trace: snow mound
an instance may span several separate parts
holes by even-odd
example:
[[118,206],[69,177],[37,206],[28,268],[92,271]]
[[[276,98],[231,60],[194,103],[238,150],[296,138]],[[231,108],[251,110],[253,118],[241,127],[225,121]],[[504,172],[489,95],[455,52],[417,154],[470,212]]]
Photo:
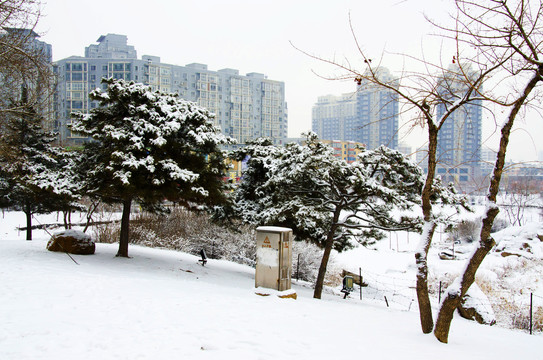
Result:
[[68,230],[59,231],[54,233],[52,237],[58,237],[62,236],[65,237],[71,237],[79,241],[83,242],[92,243],[93,241],[90,235],[87,234],[79,230],[68,229]]
[[503,254],[501,256],[513,255],[525,257],[531,259],[543,259],[543,224],[539,223],[529,223],[523,226],[515,226],[507,228],[493,234],[492,235],[497,244],[494,249],[495,252]]
[[491,304],[488,298],[479,287],[478,285],[474,283],[463,297],[459,311],[462,317],[475,320],[479,323],[492,325],[496,323],[496,317]]

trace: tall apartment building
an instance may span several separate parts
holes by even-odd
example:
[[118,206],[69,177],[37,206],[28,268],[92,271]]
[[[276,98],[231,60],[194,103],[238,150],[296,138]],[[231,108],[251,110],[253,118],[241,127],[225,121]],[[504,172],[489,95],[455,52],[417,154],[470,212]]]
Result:
[[139,60],[135,48],[127,44],[126,35],[109,34],[98,38],[97,43],[85,47],[85,57],[74,56],[55,62],[58,79],[58,86],[56,103],[57,125],[62,143],[79,143],[86,141],[70,131],[67,125],[71,123],[70,115],[73,111],[86,113],[99,105],[88,98],[89,91],[98,87],[106,88],[100,82],[103,77],[129,80],[149,85],[152,89],[177,94],[184,99],[195,102],[208,109],[216,115],[214,121],[224,134],[233,137],[241,144],[258,137],[269,137],[277,144],[283,144],[287,136],[287,107],[285,99],[285,86],[283,82],[268,79],[264,74],[256,73],[240,75],[238,70],[228,69],[212,71],[204,64],[193,63],[183,66],[161,63],[160,57],[145,55]]
[[[368,149],[374,149],[382,145],[395,149],[398,147],[398,95],[391,90],[371,84],[367,82],[361,82],[356,92],[344,94],[340,96],[331,95],[319,97],[312,110],[312,129],[321,139],[347,141],[353,141],[365,144]],[[379,68],[376,73],[384,81],[393,83],[395,86],[399,86],[390,73],[387,68]]]
[[[438,135],[438,140],[436,158],[438,162],[438,173],[444,180],[461,184],[468,182],[481,175],[482,113],[482,100],[476,100],[457,109],[445,122]],[[463,81],[453,75],[449,78],[443,79],[442,90],[446,96],[451,98],[451,103],[454,102],[457,96],[461,96],[467,91],[467,87]],[[437,106],[437,118],[440,118],[446,111],[446,104],[442,103]],[[451,71],[455,70],[452,66]]]
[[31,29],[19,28],[1,28],[0,33],[0,38],[12,46],[3,49],[4,62],[0,74],[0,101],[2,107],[6,109],[12,107],[15,102],[22,100],[23,87],[26,100],[43,118],[43,125],[48,130],[52,130],[53,114],[53,94],[54,82],[52,68],[52,46],[40,40],[38,34]]
[[320,139],[327,140],[350,141],[355,141],[355,131],[359,126],[357,118],[357,102],[356,93],[348,93],[338,96],[330,95],[318,97],[318,102],[312,107],[312,131],[316,133]]

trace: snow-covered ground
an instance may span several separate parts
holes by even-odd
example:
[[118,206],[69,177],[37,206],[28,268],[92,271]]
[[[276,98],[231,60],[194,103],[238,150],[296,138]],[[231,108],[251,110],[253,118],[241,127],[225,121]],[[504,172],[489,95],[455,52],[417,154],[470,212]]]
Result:
[[[41,231],[35,232],[33,241],[27,242],[14,228],[19,225],[19,214],[5,213],[0,226],[0,359],[310,359],[364,358],[377,359],[502,359],[539,358],[543,344],[543,336],[481,325],[455,317],[447,345],[438,343],[433,336],[421,334],[415,303],[409,311],[398,306],[387,307],[381,299],[359,299],[355,293],[345,300],[330,292],[325,293],[322,300],[312,300],[312,290],[306,286],[294,285],[298,300],[254,295],[254,268],[212,259],[203,268],[194,256],[170,251],[130,246],[131,259],[115,258],[117,244],[97,244],[95,256],[75,256],[78,266],[66,254],[49,252],[45,248],[48,235]],[[336,264],[349,260],[362,264],[371,262],[375,273],[383,271],[392,278],[395,273],[404,274],[412,261],[411,253],[388,251],[377,259],[378,252],[363,254],[363,249],[336,256]],[[43,223],[52,220],[42,217]],[[409,241],[416,242],[415,235]]]

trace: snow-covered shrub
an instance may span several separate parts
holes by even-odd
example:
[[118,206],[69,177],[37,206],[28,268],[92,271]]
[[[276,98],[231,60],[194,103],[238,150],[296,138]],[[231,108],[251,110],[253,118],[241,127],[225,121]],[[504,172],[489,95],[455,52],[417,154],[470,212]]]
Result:
[[218,225],[212,222],[207,214],[192,212],[180,207],[174,207],[170,214],[164,215],[157,214],[141,213],[135,216],[130,228],[130,238],[132,243],[150,247],[158,247],[176,250],[198,255],[203,248],[209,258],[224,259],[252,266],[255,266],[256,245],[254,228],[247,226],[241,226],[235,231]]
[[322,249],[311,243],[304,241],[296,241],[293,245],[293,259],[292,277],[301,280],[312,282],[316,280],[317,275],[322,256]]
[[498,217],[499,218],[495,218],[491,229],[491,233],[494,233],[502,230],[512,225],[506,220]]
[[[482,223],[482,218],[477,218],[473,219],[466,219],[451,228],[449,238],[455,241],[459,241],[469,243],[473,242],[479,235]],[[491,233],[494,233],[504,229],[510,226],[510,223],[506,220],[502,218],[495,218],[491,231]]]
[[481,228],[482,223],[482,219],[478,219],[468,220],[466,219],[457,224],[451,229],[449,237],[455,241],[459,241],[468,243],[472,243],[477,238]]
[[118,242],[119,238],[120,230],[120,223],[116,222],[109,222],[104,224],[98,225],[93,227],[92,234],[93,232],[93,237],[97,243],[114,243]]

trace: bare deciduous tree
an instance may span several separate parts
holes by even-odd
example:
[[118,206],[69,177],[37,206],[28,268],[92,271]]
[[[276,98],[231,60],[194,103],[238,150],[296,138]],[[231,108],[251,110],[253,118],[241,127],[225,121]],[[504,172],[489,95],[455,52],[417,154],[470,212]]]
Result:
[[507,219],[512,226],[522,226],[527,222],[526,209],[530,207],[536,207],[537,200],[539,199],[539,186],[535,180],[528,177],[526,179],[510,182],[506,188],[506,194],[504,198],[504,208]]
[[481,230],[477,245],[462,274],[448,289],[439,311],[434,333],[438,340],[446,344],[453,315],[462,298],[474,281],[476,272],[485,257],[495,244],[490,234],[493,223],[499,211],[496,200],[503,171],[509,138],[516,118],[523,107],[527,106],[533,98],[537,87],[543,80],[543,60],[541,56],[543,49],[543,28],[540,23],[543,18],[543,1],[532,1],[518,0],[514,1],[500,0],[473,1],[467,0],[456,0],[457,14],[455,14],[456,24],[454,28],[441,28],[457,41],[458,46],[476,49],[478,59],[487,64],[500,64],[499,84],[513,84],[506,87],[501,97],[494,96],[495,103],[508,108],[508,114],[502,127],[499,148],[487,195],[489,204],[483,217]]
[[[413,124],[426,126],[428,137],[428,170],[426,182],[422,190],[422,203],[425,225],[418,250],[415,255],[417,267],[417,289],[422,329],[425,334],[433,330],[432,313],[429,300],[427,278],[428,274],[427,257],[435,228],[435,216],[432,205],[433,185],[437,163],[436,154],[438,134],[443,125],[453,113],[467,104],[483,100],[492,105],[507,108],[507,117],[502,124],[499,148],[487,195],[488,205],[482,224],[476,248],[463,273],[449,288],[440,308],[434,331],[436,338],[442,342],[448,342],[448,334],[454,311],[473,282],[479,265],[494,245],[490,232],[495,218],[499,211],[496,202],[510,136],[515,120],[521,110],[535,98],[535,90],[543,79],[543,62],[540,56],[543,46],[543,29],[540,22],[543,17],[543,1],[524,1],[489,0],[483,1],[455,0],[457,11],[452,17],[454,24],[449,27],[433,24],[439,29],[444,31],[443,38],[449,38],[455,45],[455,53],[452,57],[453,66],[431,63],[425,60],[403,55],[422,64],[426,72],[403,71],[398,77],[402,87],[396,88],[379,78],[378,65],[372,65],[372,61],[362,50],[353,31],[353,35],[364,63],[363,71],[357,70],[348,63],[344,64],[306,53],[312,57],[330,64],[344,71],[344,75],[330,79],[354,79],[357,83],[368,82],[385,87],[396,92],[404,103],[403,112],[415,110],[418,115]],[[445,106],[445,112],[441,111],[438,117],[437,106]]]
[[[35,109],[48,121],[52,112],[52,98],[54,81],[53,72],[50,56],[36,40],[38,34],[34,31],[41,14],[40,9],[41,4],[39,0],[8,0],[0,2],[0,84],[0,121],[8,116],[25,116],[24,109],[30,107]],[[20,102],[23,87],[26,95],[24,107]]]
[[[361,70],[347,62],[344,64],[302,51],[306,55],[340,69],[344,72],[342,76],[330,77],[324,77],[330,80],[340,80],[351,79],[360,85],[368,83],[388,89],[397,94],[402,103],[401,114],[417,114],[412,121],[412,126],[421,126],[426,128],[428,139],[428,153],[427,157],[428,167],[427,176],[422,189],[422,206],[424,221],[424,226],[418,250],[415,255],[417,270],[417,282],[416,286],[422,331],[429,334],[432,330],[434,325],[428,287],[428,271],[427,258],[436,226],[437,214],[433,208],[433,200],[436,196],[434,185],[438,161],[437,157],[438,133],[445,123],[454,113],[468,104],[479,102],[485,99],[482,93],[482,83],[507,60],[504,59],[491,66],[480,66],[476,64],[468,66],[460,62],[462,58],[458,47],[452,61],[445,64],[435,64],[425,60],[406,55],[400,55],[417,63],[425,70],[419,71],[404,70],[395,78],[386,82],[380,77],[379,64],[367,55],[359,44],[351,22],[351,31],[364,64]],[[442,107],[438,118],[438,106]]]

